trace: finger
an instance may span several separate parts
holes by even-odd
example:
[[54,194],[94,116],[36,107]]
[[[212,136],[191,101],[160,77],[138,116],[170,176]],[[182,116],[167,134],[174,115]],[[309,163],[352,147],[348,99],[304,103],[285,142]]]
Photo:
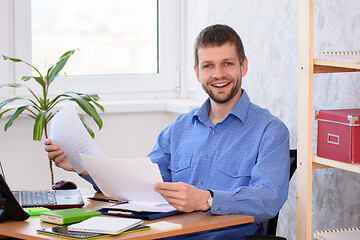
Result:
[[181,191],[167,190],[159,190],[158,192],[166,199],[170,201],[173,199],[177,200],[182,201],[186,200],[186,193]]
[[60,149],[60,147],[58,145],[54,144],[50,145],[46,145],[45,147],[45,151],[50,152],[55,151]]
[[50,159],[54,159],[60,156],[64,153],[62,149],[60,149],[56,151],[52,151],[48,152],[48,156]]
[[59,155],[53,160],[56,166],[61,165],[65,159],[66,157],[66,153],[64,152],[63,154]]
[[164,190],[173,191],[177,191],[183,187],[184,183],[180,182],[172,183],[174,182],[158,182],[157,184],[156,182],[155,188],[158,190]]
[[175,199],[173,199],[168,203],[172,206],[178,210],[184,212],[191,212],[194,210],[188,207],[184,201],[179,201]]
[[45,140],[44,144],[47,145],[51,145],[52,143],[51,139],[45,139]]

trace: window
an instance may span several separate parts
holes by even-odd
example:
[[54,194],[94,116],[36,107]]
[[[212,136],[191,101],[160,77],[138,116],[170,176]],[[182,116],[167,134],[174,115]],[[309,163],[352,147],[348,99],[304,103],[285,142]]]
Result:
[[[126,0],[105,0],[100,2],[91,0],[55,0],[51,1],[45,0],[13,0],[14,16],[14,54],[9,55],[30,61],[44,73],[45,61],[48,69],[64,51],[76,48],[81,49],[69,61],[66,69],[67,77],[60,75],[52,88],[50,94],[54,94],[70,90],[90,93],[95,92],[100,94],[103,99],[142,97],[176,97],[178,93],[178,62],[179,54],[178,50],[179,24],[179,1],[173,0]],[[15,81],[20,81],[21,76],[31,74],[26,66],[19,64],[15,64]],[[126,46],[125,39],[129,42],[131,46]],[[20,89],[16,94],[22,94]],[[11,5],[12,1],[6,1]],[[147,13],[150,17],[144,17]]]
[[158,73],[158,62],[157,55],[158,51],[157,36],[157,0],[106,0],[101,2],[85,0],[32,0],[31,8],[32,50],[32,61],[35,66],[43,66],[45,58],[49,63],[56,62],[57,58],[67,50],[79,48],[80,52],[71,60],[71,64],[66,68],[70,75],[97,75],[120,74],[137,74]]

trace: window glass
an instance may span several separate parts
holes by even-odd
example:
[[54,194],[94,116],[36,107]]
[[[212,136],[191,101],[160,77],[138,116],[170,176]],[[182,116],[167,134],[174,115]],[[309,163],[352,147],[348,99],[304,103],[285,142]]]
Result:
[[101,1],[87,0],[32,0],[31,4],[32,32],[32,63],[42,72],[56,62],[65,51],[77,48],[81,50],[70,59],[65,71],[70,75],[90,75],[135,74],[158,73],[158,25],[157,0],[105,0]]

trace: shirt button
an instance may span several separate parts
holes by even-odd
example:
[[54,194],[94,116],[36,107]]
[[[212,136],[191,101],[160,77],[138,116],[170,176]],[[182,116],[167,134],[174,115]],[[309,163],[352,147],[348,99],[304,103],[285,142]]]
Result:
[[216,134],[216,130],[213,130],[213,134]]
[[200,185],[204,184],[200,181],[199,184]]
[[211,156],[208,154],[206,154],[206,158],[209,158]]
[[236,170],[234,173],[235,176],[239,174],[238,173]]
[[220,208],[216,211],[219,213],[221,213],[221,209]]
[[179,166],[176,166],[176,170],[180,169],[179,168]]

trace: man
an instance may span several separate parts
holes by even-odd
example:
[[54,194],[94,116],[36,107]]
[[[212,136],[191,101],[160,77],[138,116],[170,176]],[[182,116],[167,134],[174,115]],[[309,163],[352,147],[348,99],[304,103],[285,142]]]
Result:
[[[257,106],[251,102],[245,90],[241,89],[242,78],[247,74],[248,64],[240,37],[233,29],[225,25],[214,25],[206,28],[199,34],[195,44],[195,72],[198,80],[209,97],[201,107],[190,112],[179,116],[176,121],[162,131],[152,152],[148,155],[153,162],[158,164],[164,181],[155,185],[155,191],[159,192],[169,203],[180,211],[189,212],[200,210],[207,214],[243,214],[255,216],[255,222],[248,224],[180,236],[195,239],[238,239],[244,236],[263,233],[262,222],[276,215],[287,198],[289,175],[289,133],[285,125],[277,118],[271,115],[268,111]],[[65,160],[66,153],[48,140],[46,149],[50,158],[54,160],[56,165],[68,170],[73,170]]]

